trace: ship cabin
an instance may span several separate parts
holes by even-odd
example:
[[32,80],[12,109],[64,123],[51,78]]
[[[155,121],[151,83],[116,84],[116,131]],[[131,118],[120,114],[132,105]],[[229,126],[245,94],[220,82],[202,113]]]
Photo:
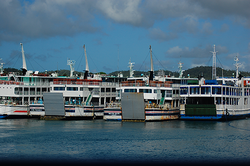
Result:
[[221,118],[230,112],[233,116],[238,111],[248,110],[250,107],[249,97],[250,95],[250,88],[248,84],[247,86],[247,81],[242,78],[241,80],[235,79],[227,79],[207,80],[201,79],[198,84],[194,85],[184,85],[180,86],[181,106],[180,111],[181,109],[181,118],[188,118],[188,116],[193,117],[199,118],[201,117],[205,118],[208,116],[217,119]]

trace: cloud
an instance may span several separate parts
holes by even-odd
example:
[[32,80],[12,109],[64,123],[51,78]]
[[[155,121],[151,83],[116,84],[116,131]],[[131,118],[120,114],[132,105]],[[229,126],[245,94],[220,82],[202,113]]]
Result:
[[184,16],[186,17],[178,18],[174,21],[170,23],[169,28],[171,30],[174,32],[178,33],[181,32],[187,32],[191,34],[194,34],[198,32],[198,21],[197,17],[189,16]]
[[98,6],[97,7],[106,17],[107,18],[112,20],[118,23],[126,23],[137,26],[141,24],[142,16],[141,17],[142,14],[139,9],[140,0],[128,0],[124,1],[110,0],[107,0],[103,1],[99,1],[97,2]]
[[[178,46],[173,47],[166,51],[166,57],[179,58],[207,58],[212,56],[211,50],[212,52],[213,50],[213,46],[209,45],[206,45],[204,48],[200,46],[199,46],[192,48],[187,47],[181,48]],[[217,50],[219,54],[226,53],[228,52],[227,48],[224,46],[222,46],[218,45],[217,47],[216,45],[216,52]]]
[[[0,29],[0,41],[19,41],[26,38],[44,38],[58,36],[70,36],[80,32],[85,32],[92,33],[97,31],[99,29],[94,27],[91,23],[91,18],[93,18],[89,11],[89,5],[86,3],[89,1],[52,1],[48,0],[40,1],[35,1],[32,3],[25,3],[21,4],[20,1],[10,0],[6,1],[0,1],[0,22],[1,20]],[[78,12],[82,11],[82,13]]]
[[212,35],[213,31],[211,28],[212,26],[212,24],[208,22],[205,22],[202,27],[202,31],[201,29],[202,33],[203,33],[207,35]]
[[178,37],[176,33],[172,33],[172,32],[167,33],[163,32],[160,28],[153,28],[149,30],[149,36],[150,38],[158,41],[161,42],[172,40],[177,38]]
[[191,66],[191,68],[202,66],[207,66],[203,63],[192,63]]
[[[175,21],[172,21],[168,27],[171,32],[163,33],[158,29],[153,28],[150,32],[150,37],[160,41],[167,41],[177,38],[177,33],[186,32],[192,34],[196,33],[198,25],[198,20],[203,19],[218,20],[228,18],[250,29],[250,12],[249,8],[250,4],[250,0],[222,0],[218,1],[192,0],[180,0],[176,1],[172,0],[113,0],[97,0],[93,1],[83,0],[36,0],[32,1],[26,0],[21,1],[11,0],[0,1],[0,43],[3,41],[19,41],[40,38],[48,38],[58,36],[72,36],[81,33],[98,33],[102,34],[102,27],[98,21],[99,17],[103,19],[109,20],[113,23],[122,24],[139,27],[152,28],[155,22],[159,21],[179,18]],[[207,34],[212,34],[212,24],[206,21],[202,28],[203,32]],[[220,30],[227,30],[226,24]],[[162,38],[158,34],[163,34]]]

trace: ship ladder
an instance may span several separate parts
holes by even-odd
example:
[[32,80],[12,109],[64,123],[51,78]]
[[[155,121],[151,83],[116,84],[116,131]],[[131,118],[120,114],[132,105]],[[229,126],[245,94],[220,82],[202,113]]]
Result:
[[164,105],[165,99],[165,97],[162,97],[160,101],[160,105]]
[[87,106],[88,104],[89,106],[89,103],[92,99],[93,95],[93,91],[92,90],[89,94],[89,95],[86,100],[85,102]]

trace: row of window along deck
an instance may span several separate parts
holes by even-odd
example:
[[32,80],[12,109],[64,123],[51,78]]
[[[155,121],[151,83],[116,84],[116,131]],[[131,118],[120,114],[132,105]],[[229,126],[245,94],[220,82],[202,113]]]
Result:
[[189,87],[180,87],[180,94],[183,95],[191,94],[192,95],[212,95],[223,95],[238,96],[242,96],[244,93],[244,96],[250,96],[250,88],[245,88],[227,87],[221,87],[201,86],[203,87],[196,86],[193,86]]

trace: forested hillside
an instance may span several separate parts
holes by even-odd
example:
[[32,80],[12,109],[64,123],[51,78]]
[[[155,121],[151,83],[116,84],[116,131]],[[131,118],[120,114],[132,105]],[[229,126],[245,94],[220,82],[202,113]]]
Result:
[[[199,76],[197,75],[202,75],[207,79],[211,79],[212,73],[212,67],[210,66],[198,66],[200,67],[196,67],[183,71],[183,77],[188,77],[188,75],[193,78],[195,77],[195,78]],[[222,68],[218,67],[216,70],[216,75],[220,77],[221,77],[223,73],[223,77],[232,77],[236,75],[236,71],[234,70],[225,70],[224,68],[222,73]],[[124,77],[129,77],[129,70],[125,71],[115,71],[108,74],[106,75],[111,75],[116,76],[120,73],[122,73]],[[61,76],[68,76],[70,75],[70,71],[68,70],[58,70],[58,75]],[[149,75],[149,72],[147,71],[134,71],[134,76],[137,77],[141,76],[142,74],[145,75]],[[14,68],[5,68],[4,71],[4,73],[13,72],[19,72],[21,75],[22,71]],[[163,71],[165,75],[176,76],[174,77],[179,77],[179,73],[165,70],[167,71]],[[250,72],[242,71],[239,73],[245,77],[250,77]],[[162,75],[162,71],[156,71],[155,70],[154,75]],[[79,76],[80,76],[84,73],[82,72],[75,71],[74,74],[76,74]],[[46,71],[47,74],[50,74],[56,72],[56,71]],[[107,73],[101,72],[99,73],[101,74],[105,74]],[[42,72],[40,73],[44,73],[46,72]]]

